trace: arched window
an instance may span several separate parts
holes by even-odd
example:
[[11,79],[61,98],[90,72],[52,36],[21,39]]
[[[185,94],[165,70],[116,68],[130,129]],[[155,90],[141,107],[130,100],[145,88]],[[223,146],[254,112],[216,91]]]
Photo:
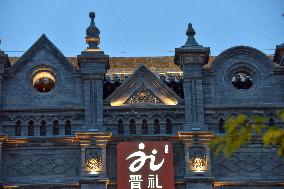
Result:
[[172,134],[172,126],[171,121],[172,120],[168,119],[166,121],[166,134]]
[[53,125],[53,135],[59,135],[59,125],[58,120],[54,120]]
[[15,136],[21,136],[21,122],[19,120],[16,122],[15,131]]
[[136,127],[135,120],[131,119],[130,121],[129,130],[130,134],[136,134]]
[[219,133],[225,133],[224,122],[225,122],[223,118],[222,117],[219,121]]
[[275,126],[275,122],[273,118],[270,118],[269,121],[268,126]]
[[119,119],[118,122],[118,127],[117,125],[118,133],[119,134],[124,134],[124,127],[122,119]]
[[44,119],[41,123],[40,130],[40,136],[46,136],[46,122]]
[[148,126],[147,121],[148,120],[144,119],[142,121],[142,134],[148,134]]
[[34,123],[31,119],[28,123],[28,136],[34,136]]
[[160,134],[160,124],[158,119],[155,119],[154,124],[154,134]]
[[70,120],[66,120],[65,125],[65,135],[71,135],[71,121]]

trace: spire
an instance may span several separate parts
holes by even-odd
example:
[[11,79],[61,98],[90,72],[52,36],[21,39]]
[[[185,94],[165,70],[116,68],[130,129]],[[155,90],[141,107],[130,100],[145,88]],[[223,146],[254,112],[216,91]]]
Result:
[[87,49],[94,49],[98,50],[99,49],[98,46],[100,43],[100,36],[99,38],[100,33],[99,29],[96,26],[94,21],[95,17],[95,13],[90,11],[89,16],[91,19],[90,25],[86,30],[86,42],[88,45]]
[[191,23],[188,24],[188,30],[187,28],[186,34],[188,37],[187,41],[186,42],[182,47],[189,48],[198,48],[203,47],[197,43],[194,36],[196,33],[194,29],[193,28]]

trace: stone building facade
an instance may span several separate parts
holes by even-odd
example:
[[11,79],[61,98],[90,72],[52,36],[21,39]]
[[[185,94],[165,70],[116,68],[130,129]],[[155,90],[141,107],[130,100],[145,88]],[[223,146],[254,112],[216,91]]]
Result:
[[[264,148],[258,140],[241,149],[228,159],[222,156],[215,156],[209,145],[212,136],[224,133],[223,125],[230,116],[245,114],[251,118],[260,115],[268,118],[271,123],[281,126],[283,125],[276,112],[284,108],[284,44],[277,46],[274,56],[269,56],[254,48],[246,46],[238,46],[227,49],[216,57],[210,56],[210,48],[199,45],[194,38],[195,32],[190,23],[186,33],[188,37],[185,45],[175,49],[174,57],[109,58],[98,46],[100,42],[99,31],[94,22],[95,14],[90,12],[91,23],[86,32],[86,41],[89,46],[76,57],[65,57],[44,34],[19,58],[9,57],[1,50],[0,58],[0,185],[4,188],[59,188],[63,189],[80,188],[113,189],[117,188],[117,175],[121,170],[117,170],[117,144],[121,142],[162,141],[170,141],[173,146],[174,181],[176,189],[235,188],[255,189],[284,188],[284,161],[276,155],[275,148]],[[194,169],[191,159],[200,157],[204,162],[204,170],[199,172]],[[96,174],[90,174],[93,169],[97,170]]]

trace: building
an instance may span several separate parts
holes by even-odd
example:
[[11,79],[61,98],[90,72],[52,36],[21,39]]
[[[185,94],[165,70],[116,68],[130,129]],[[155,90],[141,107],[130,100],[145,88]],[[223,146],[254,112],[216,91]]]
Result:
[[[175,49],[174,57],[109,58],[98,46],[100,42],[99,31],[94,22],[95,14],[90,12],[91,23],[86,32],[86,41],[89,46],[76,57],[65,57],[44,34],[19,58],[8,57],[2,50],[0,56],[0,124],[1,128],[0,141],[1,146],[0,151],[0,182],[3,188],[50,188],[71,189],[75,188],[116,189],[119,182],[121,189],[124,183],[130,189],[145,188],[141,185],[142,180],[148,184],[147,188],[173,189],[172,180],[176,189],[235,188],[255,189],[284,188],[284,161],[276,155],[275,148],[263,148],[258,140],[238,151],[229,159],[214,155],[209,144],[214,134],[224,133],[223,126],[228,117],[243,113],[252,118],[257,115],[266,116],[271,122],[284,125],[277,116],[277,111],[284,108],[284,44],[276,46],[275,56],[269,56],[254,48],[246,46],[231,47],[215,57],[210,56],[210,48],[199,45],[194,38],[195,32],[190,23],[186,32],[188,39],[184,45]],[[126,154],[137,147],[142,158],[127,167],[124,161],[139,156]],[[153,172],[146,179],[140,171],[145,162]],[[164,148],[166,156],[157,156]],[[170,184],[160,185],[166,181]]]

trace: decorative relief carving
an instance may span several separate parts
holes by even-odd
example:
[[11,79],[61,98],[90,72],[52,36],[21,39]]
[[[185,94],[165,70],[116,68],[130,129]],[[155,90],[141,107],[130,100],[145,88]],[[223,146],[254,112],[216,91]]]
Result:
[[202,172],[206,170],[207,170],[207,165],[206,150],[204,147],[191,147],[189,151],[189,168],[194,172]]
[[183,112],[169,112],[163,113],[159,112],[158,114],[153,112],[141,112],[133,114],[129,114],[128,110],[127,112],[123,113],[119,112],[120,113],[113,112],[106,114],[104,114],[104,123],[109,124],[114,123],[112,124],[117,124],[118,120],[122,118],[123,122],[130,122],[128,121],[132,119],[139,120],[146,119],[150,121],[148,122],[154,122],[155,119],[161,120],[165,120],[168,118],[174,120],[176,121],[174,122],[180,122],[182,123],[184,119],[184,115]]
[[[69,175],[73,173],[73,176],[75,176],[77,166],[79,161],[77,157],[80,154],[76,154],[72,153],[73,154],[67,153],[69,154],[53,154],[31,155],[15,155],[13,154],[7,157],[9,158],[7,165],[6,163],[6,167],[8,176],[48,176],[65,175],[68,171]],[[72,169],[73,171],[70,170]]]
[[228,159],[223,156],[217,156],[219,157],[214,156],[213,162],[213,170],[216,176],[228,176],[232,174],[237,174],[240,176],[244,176],[252,173],[256,174],[260,174],[264,176],[284,176],[284,162],[281,158],[276,155],[276,152],[259,152],[255,153],[251,152],[236,152]]
[[92,174],[97,174],[102,171],[103,162],[102,161],[102,149],[94,148],[96,149],[86,149],[85,155],[85,159],[86,171],[91,173]]
[[220,120],[218,119],[223,118],[227,119],[231,117],[236,117],[241,114],[243,114],[247,116],[251,119],[253,119],[258,116],[265,117],[265,118],[269,118],[274,117],[272,118],[277,118],[277,111],[271,111],[265,112],[263,111],[253,110],[250,112],[221,112],[209,111],[205,111],[206,117],[207,117],[211,120]]
[[133,94],[128,98],[124,104],[136,104],[147,103],[152,104],[163,103],[151,90],[144,86],[142,86]]
[[40,114],[34,114],[30,115],[26,114],[22,114],[16,113],[18,114],[12,113],[5,116],[4,115],[4,119],[6,117],[7,120],[12,121],[18,120],[25,121],[32,119],[35,120],[40,121],[42,119],[50,120],[57,119],[61,120],[70,119],[75,120],[82,119],[83,114],[77,113],[66,115],[55,114],[45,113],[48,115],[44,115],[44,113]]

